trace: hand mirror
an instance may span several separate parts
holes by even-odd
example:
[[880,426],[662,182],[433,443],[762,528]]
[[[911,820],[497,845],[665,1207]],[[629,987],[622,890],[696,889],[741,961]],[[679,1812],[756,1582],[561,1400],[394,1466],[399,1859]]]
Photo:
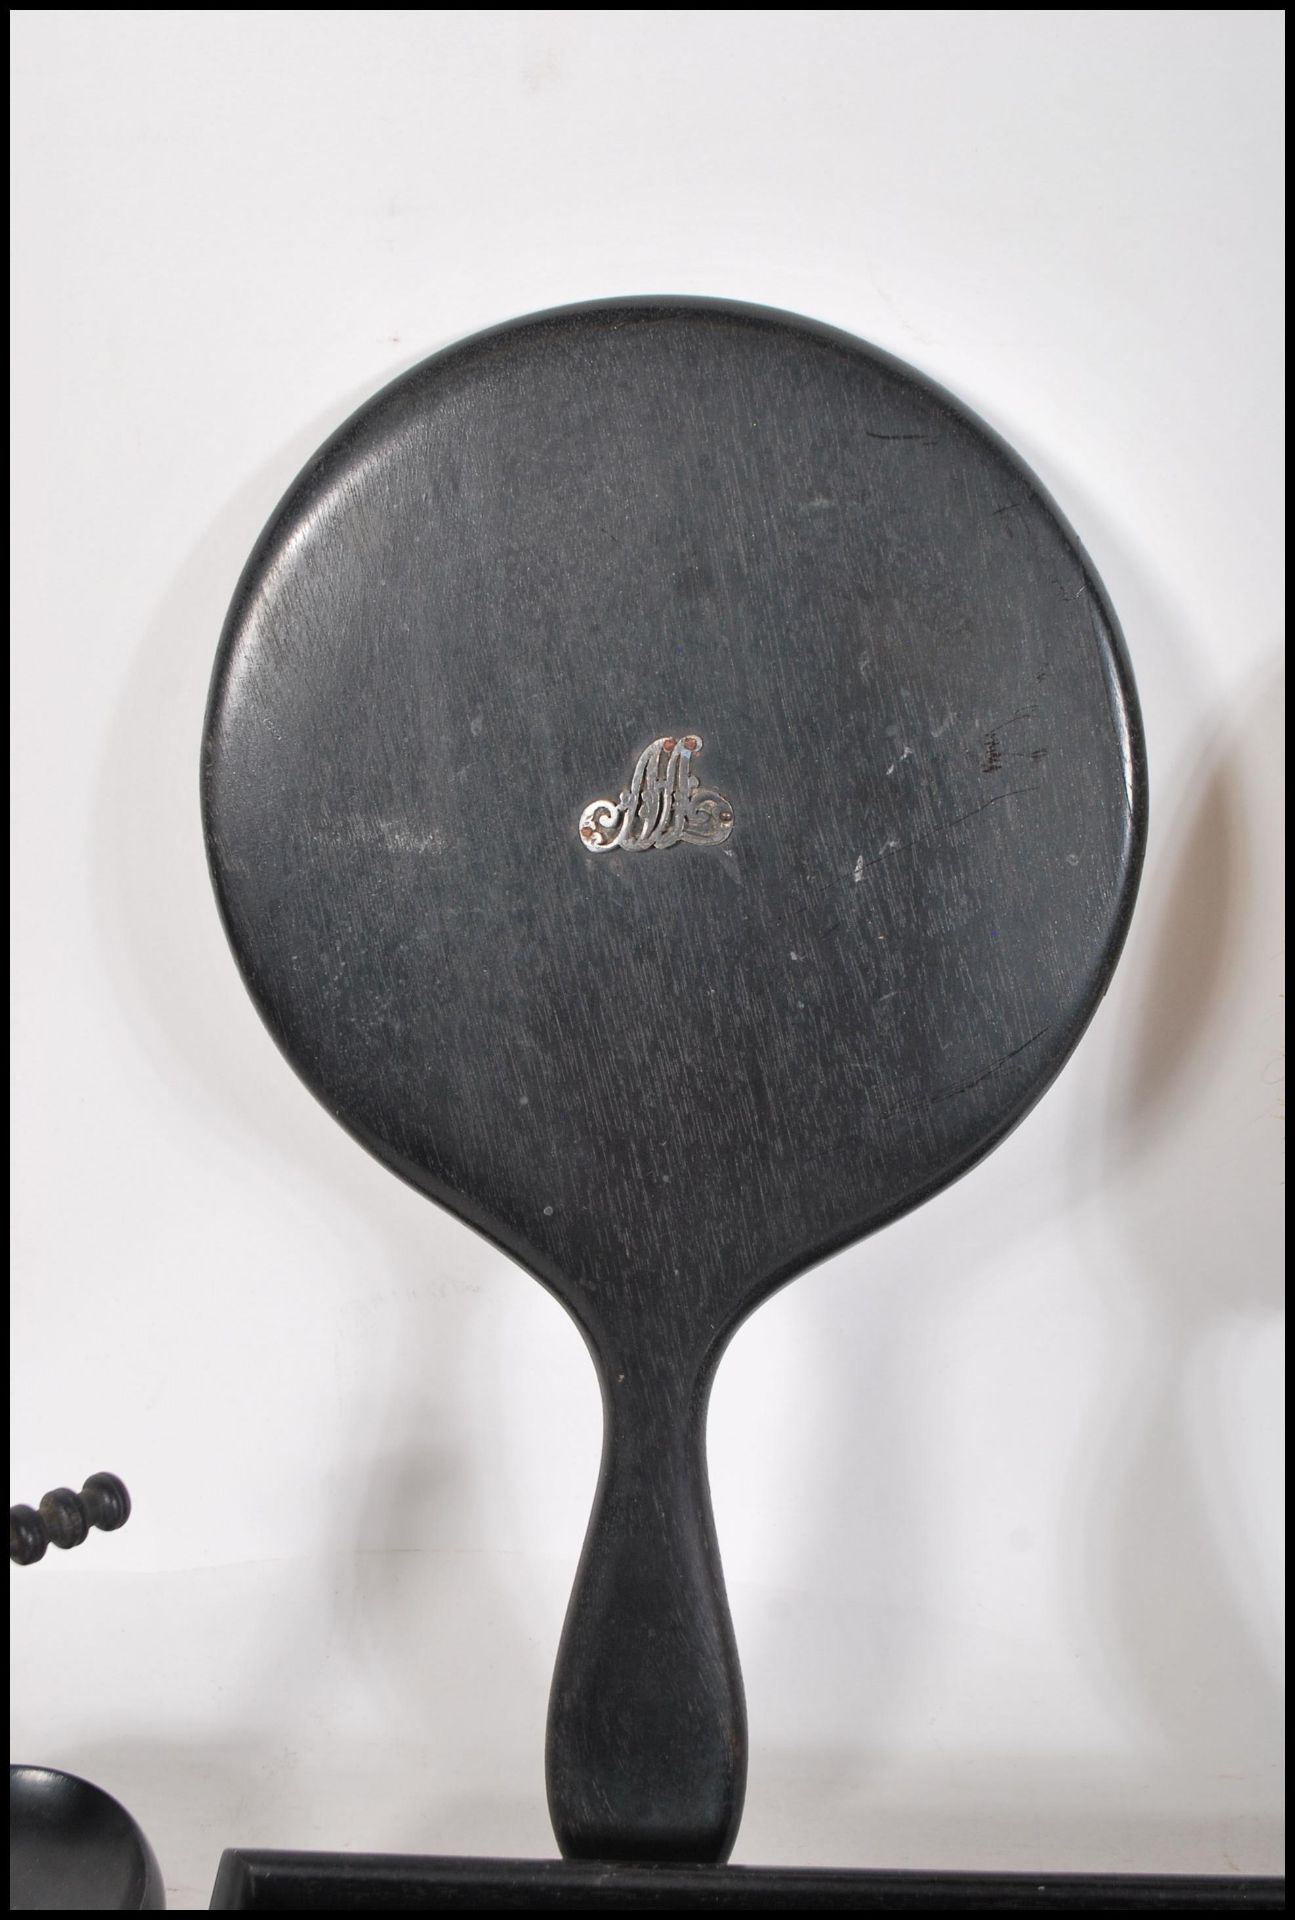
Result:
[[607,1421],[601,1478],[552,1687],[548,1749],[549,1800],[563,1853],[607,1859],[722,1860],[739,1820],[746,1760],[741,1684],[708,1503],[703,1427],[711,1375],[734,1327],[778,1285],[931,1195],[972,1166],[1020,1120],[1065,1062],[1111,977],[1132,905],[1145,832],[1145,771],[1135,695],[1115,621],[1093,569],[1037,482],[999,440],[943,391],[859,341],[777,312],[674,299],[578,307],[502,327],[437,355],[369,402],[320,452],[275,515],[240,583],[219,650],[205,738],[203,794],[211,866],[226,928],[248,987],[284,1054],[331,1113],[391,1169],[489,1236],[558,1296],[584,1332],[601,1379]]

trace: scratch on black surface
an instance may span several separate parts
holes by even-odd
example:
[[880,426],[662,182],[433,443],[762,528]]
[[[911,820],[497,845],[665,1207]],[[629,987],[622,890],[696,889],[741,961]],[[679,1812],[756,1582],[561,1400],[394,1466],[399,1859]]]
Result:
[[1038,712],[1037,706],[1033,704],[1027,704],[1013,712],[1006,720],[998,721],[991,723],[991,731],[999,731],[1019,723],[1037,718]]
[[1013,1060],[1030,1048],[1049,1031],[1049,1026],[1045,1025],[1017,1047],[1006,1054],[992,1066],[971,1080],[949,1090],[932,1096],[924,1104],[934,1105],[945,1102],[979,1085],[1003,1069]]
[[905,441],[931,445],[935,444],[935,437],[919,433],[887,433],[873,430],[865,429],[867,437],[877,440],[892,442],[901,442]]
[[902,853],[921,843],[921,839],[926,836],[920,836],[916,839],[905,843],[890,843],[876,856],[864,863],[862,871],[866,871],[886,859],[896,854]]
[[888,844],[880,853],[864,863],[861,871],[865,871],[891,857],[908,851],[927,842],[939,834],[946,832],[989,807],[1005,800],[1039,790],[1039,786],[1032,785],[1022,788],[1008,790],[993,796],[976,807],[953,819],[939,823],[928,831],[907,842]]
[[905,1102],[887,1110],[883,1117],[888,1118],[903,1112],[929,1108],[944,1103],[980,1085],[1004,1069],[1015,1059],[1039,1041],[1050,1029],[1050,1025],[1046,1025],[977,1076],[952,1088],[909,1102]]
[[1001,801],[1039,790],[1035,785],[1018,789],[1012,789],[993,796],[967,812],[945,823],[942,829],[946,831]]

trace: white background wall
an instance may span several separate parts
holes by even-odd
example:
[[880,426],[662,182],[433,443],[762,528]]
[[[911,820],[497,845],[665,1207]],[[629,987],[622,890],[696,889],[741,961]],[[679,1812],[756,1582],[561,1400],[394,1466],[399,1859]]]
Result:
[[802,311],[872,339],[949,385],[1021,449],[1078,527],[1122,615],[1144,702],[1154,788],[1148,871],[1126,961],[1082,1049],[1032,1119],[976,1174],[892,1230],[797,1281],[741,1331],[719,1377],[711,1425],[714,1495],[748,1687],[753,1761],[738,1859],[793,1863],[1249,1871],[1277,1866],[1280,1002],[1277,266],[1279,16],[1274,12],[104,11],[17,15],[16,922],[15,1500],[108,1466],[128,1479],[137,1507],[127,1531],[15,1575],[15,1756],[84,1772],[123,1798],[156,1843],[177,1908],[203,1906],[224,1844],[548,1854],[541,1742],[548,1678],[597,1466],[599,1405],[582,1341],[536,1283],[366,1159],[301,1089],[262,1031],[223,945],[204,868],[195,779],[205,687],[225,603],[260,525],[312,449],[363,397],[434,348],[511,315],[601,294],[722,294]]

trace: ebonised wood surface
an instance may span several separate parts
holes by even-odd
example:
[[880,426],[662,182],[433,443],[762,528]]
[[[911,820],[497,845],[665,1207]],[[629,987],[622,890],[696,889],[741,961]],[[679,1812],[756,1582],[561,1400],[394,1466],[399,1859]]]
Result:
[[1278,1879],[1167,1876],[917,1873],[742,1867],[603,1866],[596,1863],[282,1853],[232,1850],[224,1854],[211,1901],[212,1910],[452,1911],[465,1910],[752,1911],[756,1910],[914,1912],[1274,1912],[1284,1908],[1284,1882]]
[[164,1882],[155,1854],[135,1820],[114,1798],[89,1782],[67,1773],[42,1767],[10,1765],[10,1911],[162,1911],[165,1907]]
[[[240,584],[219,650],[205,739],[202,799],[222,916],[247,983],[279,1045],[329,1111],[388,1166],[498,1242],[565,1302],[592,1348],[607,1409],[602,1477],[554,1679],[548,1753],[550,1805],[565,1854],[682,1862],[724,1859],[738,1827],[745,1771],[743,1696],[707,1494],[703,1423],[712,1370],[736,1324],[770,1291],[834,1249],[874,1230],[962,1174],[1018,1122],[1066,1060],[1110,979],[1131,911],[1145,832],[1146,784],[1136,697],[1115,620],[1091,565],[1031,473],[951,396],[859,342],[786,315],[708,301],[639,301],[566,310],[503,327],[436,356],[376,397],[324,447],[275,515]],[[695,772],[732,810],[721,842],[591,853],[578,828],[591,801],[617,797],[650,741],[701,739]]]

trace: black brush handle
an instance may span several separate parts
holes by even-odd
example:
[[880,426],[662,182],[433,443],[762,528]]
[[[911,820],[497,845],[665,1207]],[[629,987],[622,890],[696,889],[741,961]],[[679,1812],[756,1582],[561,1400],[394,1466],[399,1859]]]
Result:
[[66,1551],[83,1543],[92,1528],[108,1532],[121,1528],[130,1516],[131,1504],[126,1486],[116,1475],[104,1472],[89,1476],[79,1494],[66,1487],[51,1490],[42,1499],[38,1509],[22,1504],[10,1508],[10,1559],[18,1565],[31,1565],[43,1558],[49,1544]]
[[709,1382],[682,1400],[669,1377],[636,1377],[627,1369],[605,1373],[605,1438],[599,1485],[559,1649],[548,1717],[547,1778],[550,1813],[561,1850],[567,1857],[628,1861],[723,1862],[731,1851],[739,1825],[745,1788],[747,1745],[742,1682],[712,1517],[705,1458],[705,1410]]

